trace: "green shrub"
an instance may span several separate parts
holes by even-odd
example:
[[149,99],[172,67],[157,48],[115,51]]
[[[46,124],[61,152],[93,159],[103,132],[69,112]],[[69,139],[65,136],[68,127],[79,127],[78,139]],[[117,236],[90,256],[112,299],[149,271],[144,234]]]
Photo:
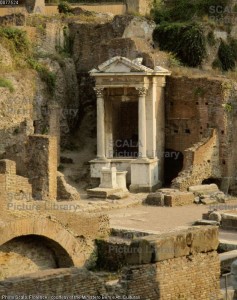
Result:
[[221,59],[217,58],[213,61],[212,66],[212,68],[215,69],[222,69],[222,65],[220,60]]
[[27,37],[27,33],[26,32],[16,28],[8,27],[0,27],[0,38],[2,45],[7,48],[11,56],[14,60],[14,66],[20,67],[24,67],[26,65],[25,61],[31,54],[32,50],[31,45]]
[[210,46],[214,46],[216,42],[216,41],[213,31],[210,31],[207,35],[207,41]]
[[228,3],[228,0],[191,0],[193,1],[187,0],[179,0],[172,3],[167,3],[154,1],[153,7],[151,11],[151,14],[155,22],[158,24],[165,21],[168,22],[180,22],[193,20],[194,18],[201,17],[205,15],[209,15],[213,16],[222,17],[222,16],[216,8],[223,7],[223,12]]
[[12,82],[9,80],[4,78],[0,78],[0,87],[3,87],[8,88],[11,93],[14,92],[14,88]]
[[62,13],[67,14],[72,12],[72,8],[70,4],[68,2],[64,1],[60,2],[58,5],[58,9],[59,13]]
[[29,52],[30,45],[29,41],[27,37],[27,33],[26,32],[16,28],[8,27],[0,27],[0,37],[5,38],[9,40],[13,43],[14,47],[14,50],[17,52],[24,53]]
[[232,47],[228,44],[222,40],[219,47],[218,52],[218,57],[220,61],[221,65],[221,69],[224,71],[233,70],[235,66],[235,55],[233,54]]
[[200,65],[206,54],[205,37],[202,28],[197,24],[174,23],[168,24],[169,23],[164,23],[157,26],[153,33],[153,38],[159,45],[160,49],[166,51],[174,53],[181,62],[185,65],[192,67],[196,67]]
[[230,38],[229,41],[229,45],[231,49],[235,60],[237,60],[237,40],[233,38]]

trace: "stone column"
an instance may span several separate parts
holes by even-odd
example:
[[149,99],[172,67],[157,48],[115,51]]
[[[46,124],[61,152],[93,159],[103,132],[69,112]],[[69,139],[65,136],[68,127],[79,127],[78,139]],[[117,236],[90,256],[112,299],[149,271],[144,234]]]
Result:
[[105,116],[104,101],[103,92],[104,88],[100,88],[96,87],[94,89],[96,93],[97,97],[97,158],[100,159],[105,159]]
[[137,91],[138,89],[139,97],[139,111],[138,115],[139,121],[139,157],[141,158],[145,158],[147,157],[146,136],[146,100],[147,88],[143,87],[136,88]]

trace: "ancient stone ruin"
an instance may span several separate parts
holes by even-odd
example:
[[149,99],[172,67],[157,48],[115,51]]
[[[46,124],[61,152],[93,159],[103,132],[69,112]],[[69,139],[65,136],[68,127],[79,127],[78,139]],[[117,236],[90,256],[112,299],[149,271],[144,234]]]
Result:
[[236,170],[237,164],[236,113],[237,87],[236,83],[237,45],[236,25],[219,24],[219,18],[209,21],[210,14],[217,16],[221,7],[224,15],[231,16],[236,9],[232,1],[222,0],[217,12],[216,6],[199,0],[191,2],[164,1],[129,0],[123,1],[89,1],[74,3],[61,1],[57,4],[41,1],[20,2],[18,6],[0,5],[0,252],[0,299],[70,299],[121,299],[160,300],[218,300],[237,299],[237,249],[236,232],[237,228],[236,197],[237,191]]

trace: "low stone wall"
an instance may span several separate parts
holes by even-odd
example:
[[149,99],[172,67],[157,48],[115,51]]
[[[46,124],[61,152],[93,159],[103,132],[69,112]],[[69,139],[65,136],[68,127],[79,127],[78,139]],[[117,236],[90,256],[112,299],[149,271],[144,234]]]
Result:
[[13,278],[5,281],[0,282],[0,294],[3,295],[14,296],[19,295],[33,295],[37,294],[50,296],[63,295],[79,295],[94,296],[99,294],[105,294],[105,289],[101,281],[94,275],[90,272],[84,269],[71,268],[67,269],[49,270],[40,272],[32,274],[28,276],[20,277]]
[[133,252],[126,254],[127,258],[127,266],[121,269],[121,276],[118,281],[112,284],[107,282],[96,274],[83,269],[79,269],[75,268],[43,271],[39,273],[32,274],[28,276],[13,278],[0,282],[0,295],[14,295],[21,294],[25,295],[37,293],[41,295],[52,295],[107,296],[128,296],[139,299],[148,300],[166,300],[189,299],[201,300],[221,299],[220,294],[219,278],[220,274],[220,262],[216,249],[218,245],[218,231],[216,227],[209,226],[205,227],[197,227],[171,233],[165,234],[145,236],[145,237],[132,241],[130,248]]

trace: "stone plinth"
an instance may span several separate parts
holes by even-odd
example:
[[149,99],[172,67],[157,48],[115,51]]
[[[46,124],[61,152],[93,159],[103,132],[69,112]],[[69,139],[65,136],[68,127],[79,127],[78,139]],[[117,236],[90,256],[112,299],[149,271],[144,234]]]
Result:
[[116,179],[116,167],[108,168],[103,167],[101,171],[101,183],[99,187],[102,188],[106,188],[111,189],[118,188],[118,185]]
[[129,188],[130,192],[150,192],[155,190],[159,187],[160,183],[158,177],[158,159],[137,159],[131,163],[131,184]]
[[117,171],[116,174],[116,180],[119,188],[121,188],[125,191],[127,190],[126,183],[126,179],[127,171]]

